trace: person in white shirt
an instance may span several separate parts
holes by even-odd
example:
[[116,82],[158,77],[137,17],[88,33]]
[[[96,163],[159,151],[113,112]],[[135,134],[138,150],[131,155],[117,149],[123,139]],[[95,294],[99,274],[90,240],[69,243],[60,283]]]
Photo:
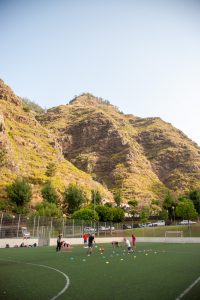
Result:
[[128,251],[128,253],[131,253],[132,252],[130,240],[126,238],[124,238],[124,241],[127,247]]

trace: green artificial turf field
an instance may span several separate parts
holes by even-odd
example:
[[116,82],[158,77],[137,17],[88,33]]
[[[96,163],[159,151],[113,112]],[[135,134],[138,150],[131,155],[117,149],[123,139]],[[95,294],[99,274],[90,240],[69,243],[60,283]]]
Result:
[[[200,299],[200,265],[200,244],[164,244],[138,243],[136,252],[132,254],[127,254],[126,248],[122,247],[113,249],[111,245],[98,245],[91,256],[87,256],[86,251],[82,246],[75,246],[71,252],[55,252],[55,248],[49,247],[23,248],[18,248],[0,249],[0,299],[36,299],[40,300],[51,299],[58,299],[83,300],[87,299],[104,300],[142,299],[165,300],[176,299],[189,287],[190,290],[180,299]],[[101,255],[98,247],[105,247],[105,252]],[[197,279],[197,283],[192,287],[192,285]]]

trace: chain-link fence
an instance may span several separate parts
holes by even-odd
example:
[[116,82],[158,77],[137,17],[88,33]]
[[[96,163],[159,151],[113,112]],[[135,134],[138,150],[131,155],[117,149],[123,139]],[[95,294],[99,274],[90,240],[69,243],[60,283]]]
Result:
[[135,222],[118,223],[106,222],[98,222],[79,220],[75,220],[64,218],[58,218],[35,216],[29,217],[21,215],[10,215],[0,212],[0,238],[56,238],[60,232],[66,238],[82,237],[84,233],[95,233],[96,236],[101,237],[105,237],[114,236],[118,237],[123,236],[130,236],[133,231],[138,237],[165,237],[168,230],[173,237],[173,232],[182,232],[184,237],[200,237],[200,225],[198,222],[191,225],[184,225],[176,224],[179,222],[174,222],[169,226],[155,226],[157,227],[141,226]]
[[82,237],[84,233],[94,233],[98,236],[114,236],[119,234],[119,231],[123,231],[123,224],[114,224],[110,222],[95,222],[91,221],[75,220],[64,218],[56,218],[36,216],[29,217],[21,215],[8,215],[4,213],[0,213],[0,238],[20,238],[24,237],[28,238],[30,237],[34,238],[45,237],[52,238],[57,237],[59,233],[62,233],[64,237],[72,238],[75,237]]

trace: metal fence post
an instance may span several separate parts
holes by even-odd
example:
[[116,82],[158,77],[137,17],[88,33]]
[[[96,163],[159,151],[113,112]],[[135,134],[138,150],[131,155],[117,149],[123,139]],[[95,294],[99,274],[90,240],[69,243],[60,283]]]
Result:
[[19,235],[19,234],[20,220],[21,216],[20,214],[18,220],[17,233],[17,239]]
[[50,230],[50,237],[49,235],[50,239],[52,235],[52,227],[53,229],[52,222],[53,222],[51,217]]
[[82,231],[81,229],[82,233],[82,237],[83,236],[84,230],[84,220],[82,220]]
[[35,236],[35,220],[36,216],[34,216],[33,229],[33,233],[32,234],[34,238]]
[[3,213],[2,211],[1,216],[0,228],[0,232],[1,231],[3,220]]
[[64,232],[64,218],[63,216],[62,227],[62,231],[63,237],[65,233]]
[[73,227],[72,231],[72,235],[74,238],[74,218],[73,220],[73,225],[72,229]]
[[39,237],[39,226],[40,216],[38,216],[38,220],[37,229],[37,237]]

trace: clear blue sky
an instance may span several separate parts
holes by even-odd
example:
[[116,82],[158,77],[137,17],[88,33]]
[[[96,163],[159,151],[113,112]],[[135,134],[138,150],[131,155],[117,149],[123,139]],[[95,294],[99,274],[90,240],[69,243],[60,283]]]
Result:
[[80,0],[0,0],[0,76],[19,96],[26,97],[47,108],[68,103],[74,96],[84,92],[88,92],[108,100],[125,113],[130,113],[142,117],[153,117],[158,116],[181,130],[200,145],[200,128],[199,124],[200,114],[200,1],[184,0]]

